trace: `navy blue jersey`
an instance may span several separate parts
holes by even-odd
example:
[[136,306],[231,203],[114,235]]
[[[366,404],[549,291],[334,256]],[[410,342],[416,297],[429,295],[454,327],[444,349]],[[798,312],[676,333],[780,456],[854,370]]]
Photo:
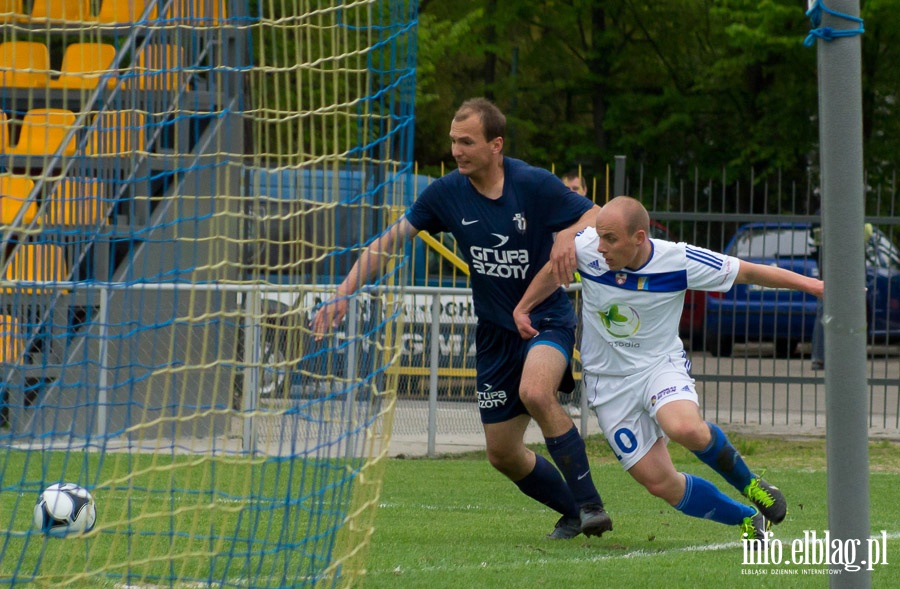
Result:
[[[449,232],[454,235],[461,253],[469,265],[475,312],[481,322],[487,321],[514,332],[516,327],[511,314],[533,277],[548,262],[553,243],[553,233],[570,226],[594,205],[590,200],[570,190],[549,171],[534,167],[516,159],[504,157],[504,183],[502,196],[494,200],[481,195],[466,176],[454,171],[430,184],[406,212],[406,218],[414,228],[432,233]],[[537,325],[543,317],[574,326],[575,314],[564,291],[559,289],[531,312],[532,325]]]

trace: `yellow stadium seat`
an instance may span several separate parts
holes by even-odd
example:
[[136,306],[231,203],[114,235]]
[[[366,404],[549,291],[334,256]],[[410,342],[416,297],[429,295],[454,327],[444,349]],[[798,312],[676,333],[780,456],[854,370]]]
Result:
[[[139,21],[147,6],[153,0],[102,0],[100,6],[97,17],[97,21],[101,23],[133,23]],[[157,17],[157,11],[156,4],[153,4],[147,20],[155,20]]]
[[16,20],[20,20],[24,17],[22,0],[0,0],[0,22],[6,22]]
[[98,114],[88,140],[85,151],[86,155],[114,155],[145,151],[146,116],[143,112],[134,110],[123,110],[121,111],[103,111]]
[[74,155],[76,150],[76,139],[72,134],[63,146],[66,137],[74,126],[77,118],[73,112],[65,109],[42,108],[27,111],[23,119],[18,143],[7,150],[8,155],[48,155],[53,154],[63,145],[62,155]]
[[48,199],[45,210],[47,211],[44,223],[56,225],[94,225],[105,223],[102,200],[100,196],[99,181],[87,178],[75,178],[67,177],[60,182]]
[[24,207],[26,212],[20,222],[24,224],[30,224],[35,218],[38,208],[36,201],[27,202],[30,195],[36,185],[32,179],[24,176],[8,175],[0,175],[0,225],[13,225],[16,217]]
[[[62,282],[66,280],[68,275],[67,266],[62,247],[54,244],[40,243],[21,243],[15,249],[5,273],[5,280],[12,282]],[[11,293],[44,294],[51,293],[52,289],[29,286],[25,288],[7,287],[4,292]]]
[[21,348],[20,337],[18,322],[14,317],[8,315],[0,315],[0,362],[7,363],[17,363]]
[[[49,86],[53,88],[92,89],[98,85],[100,78],[110,70],[116,57],[116,47],[110,44],[98,43],[74,43],[67,46],[64,54],[59,78],[50,81]],[[107,87],[111,89],[115,86],[116,81],[114,76],[108,78]]]
[[78,22],[89,21],[93,20],[91,13],[91,0],[35,0],[31,12],[31,20],[40,21],[44,21],[48,20]]
[[183,73],[182,68],[184,63],[183,50],[179,47],[168,44],[150,44],[138,55],[135,61],[133,77],[128,77],[126,86],[130,89],[136,88],[145,90],[168,91],[176,91],[180,86],[180,77]]
[[44,43],[27,41],[9,41],[0,44],[0,85],[7,87],[45,87],[49,79],[49,65],[50,61],[48,48]]

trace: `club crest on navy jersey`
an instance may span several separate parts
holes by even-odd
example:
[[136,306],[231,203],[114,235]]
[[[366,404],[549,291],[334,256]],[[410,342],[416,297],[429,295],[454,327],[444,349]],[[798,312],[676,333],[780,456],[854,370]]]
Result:
[[514,223],[515,221],[517,231],[521,234],[524,234],[526,229],[526,219],[522,213],[516,213],[513,218]]

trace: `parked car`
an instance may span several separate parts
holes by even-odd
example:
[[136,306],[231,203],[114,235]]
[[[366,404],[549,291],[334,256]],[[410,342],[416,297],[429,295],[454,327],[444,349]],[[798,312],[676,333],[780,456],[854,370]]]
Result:
[[[774,342],[776,356],[789,357],[795,352],[798,343],[811,340],[815,322],[817,301],[815,297],[801,292],[741,284],[724,293],[706,293],[706,345],[709,352],[719,356],[731,356],[734,343],[755,342]],[[740,227],[725,249],[725,253],[755,263],[775,265],[809,276],[818,277],[820,273],[811,226],[806,223],[750,223]],[[875,229],[865,248],[867,321],[869,338],[871,342],[890,342],[900,340],[900,251],[883,232]]]

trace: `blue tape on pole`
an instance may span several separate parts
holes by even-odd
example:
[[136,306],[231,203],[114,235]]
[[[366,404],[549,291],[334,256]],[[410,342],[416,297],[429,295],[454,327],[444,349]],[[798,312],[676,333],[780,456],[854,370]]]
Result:
[[[827,7],[822,0],[814,0],[810,5],[809,9],[806,13],[814,27],[804,41],[804,45],[808,47],[812,46],[815,42],[815,38],[820,38],[826,41],[831,41],[837,38],[859,35],[865,32],[863,22],[861,18],[839,12]],[[823,12],[835,17],[844,19],[859,25],[854,29],[836,29],[826,26],[824,27],[820,26]]]

